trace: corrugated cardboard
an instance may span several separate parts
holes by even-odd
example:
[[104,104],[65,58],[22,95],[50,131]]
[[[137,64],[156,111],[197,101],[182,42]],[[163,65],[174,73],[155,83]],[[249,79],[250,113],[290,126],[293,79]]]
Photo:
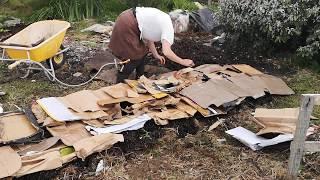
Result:
[[210,74],[216,72],[225,70],[226,68],[221,66],[217,64],[205,64],[201,65],[195,68],[195,70],[203,72],[205,74]]
[[21,168],[22,164],[20,156],[9,146],[2,146],[4,147],[0,147],[0,179],[3,178],[7,177],[12,176]]
[[131,90],[130,86],[126,84],[120,83],[115,85],[102,88],[102,90],[112,97],[117,99],[119,98],[123,98],[128,97],[128,92],[126,91]]
[[47,129],[51,134],[52,136],[60,138],[63,143],[68,146],[72,146],[77,142],[85,138],[91,137],[90,133],[88,133],[86,129],[84,124],[80,122],[70,122],[65,125],[54,127],[50,127],[52,128],[47,127]]
[[183,111],[176,109],[168,109],[168,110],[161,112],[152,112],[147,114],[154,119],[169,120],[173,120],[182,119],[190,117],[190,115]]
[[44,151],[50,148],[56,144],[60,139],[57,137],[51,137],[43,140],[39,143],[33,144],[19,151],[18,152],[19,155],[23,156],[31,153],[35,153]]
[[128,102],[134,104],[143,102],[154,99],[152,96],[148,95],[140,94],[138,98],[129,98],[125,97],[127,98],[111,99],[102,99],[98,101],[98,104],[101,106],[109,105],[111,104],[115,104],[123,102]]
[[294,94],[294,91],[290,88],[287,85],[284,81],[279,78],[270,75],[262,74],[264,75],[259,75],[259,78],[260,76],[262,83],[263,81],[266,86],[266,87],[270,94],[281,95],[289,95]]
[[59,151],[53,151],[44,154],[38,155],[26,156],[22,157],[22,166],[19,170],[19,171],[15,173],[16,174],[14,175],[19,177],[24,175],[42,171],[55,169],[61,167],[63,163],[62,159],[61,159]]
[[48,127],[53,127],[63,125],[67,122],[63,122],[57,121],[55,120],[50,117],[48,117],[44,120],[43,125],[43,126]]
[[147,93],[147,90],[145,89],[141,86],[140,86],[138,81],[136,80],[125,80],[126,83],[137,92],[140,94],[144,94]]
[[97,119],[104,118],[109,116],[107,113],[100,109],[100,110],[93,112],[77,112],[72,109],[68,108],[59,98],[51,97],[47,98],[44,98],[36,101],[38,102],[38,103],[49,116],[55,120],[60,122],[71,121],[84,120]]
[[179,101],[176,105],[176,107],[177,109],[186,113],[191,116],[194,116],[196,114],[197,110],[191,106],[186,103],[182,101]]
[[213,83],[210,81],[208,81],[204,83],[194,84],[184,89],[180,92],[180,94],[189,98],[203,108],[207,108],[211,105],[214,105],[218,107],[226,103],[231,102],[239,98],[239,97],[233,94],[226,90],[222,87],[217,86]]
[[296,127],[296,123],[298,119],[299,113],[299,108],[295,108],[275,109],[269,109],[259,108],[255,110],[255,114],[254,117],[256,122],[263,127],[257,134],[258,135],[269,133],[288,133],[293,134],[295,131]]
[[104,127],[104,125],[101,121],[97,120],[86,120],[81,122],[85,123],[84,124],[98,128]]
[[241,74],[242,73],[238,73],[234,71],[226,70],[222,70],[224,71],[218,71],[221,73],[227,75],[231,77],[240,76]]
[[127,89],[127,96],[130,98],[138,98],[139,96],[139,94],[135,91],[131,89]]
[[207,109],[205,109],[199,106],[199,105],[195,103],[190,99],[186,97],[176,94],[175,96],[180,98],[183,101],[195,109],[201,114],[205,117],[209,116],[210,115],[210,111]]
[[222,87],[226,90],[235,95],[239,97],[245,97],[250,96],[250,93],[236,85],[237,84],[233,83],[230,81],[224,78],[220,78],[222,79],[211,79],[210,81],[214,83],[217,86]]
[[236,65],[231,65],[235,68],[243,73],[250,75],[258,75],[263,74],[262,72],[256,69],[249,65],[243,64],[238,64]]
[[16,141],[20,139],[27,138],[28,138],[37,134],[39,129],[39,128],[32,124],[28,119],[26,115],[21,113],[9,113],[11,114],[7,114],[0,116],[0,143],[8,143]]
[[256,99],[265,95],[265,88],[260,85],[262,84],[258,83],[257,82],[257,81],[251,77],[247,76],[248,75],[240,74],[242,75],[229,77],[227,78],[246,92],[247,92],[251,95],[250,96]]
[[123,135],[119,134],[113,134],[109,133],[107,134],[103,134],[96,136],[85,138],[75,143],[73,146],[75,150],[78,157],[83,159],[83,160],[88,156],[96,152],[100,152],[104,150],[108,149],[118,142],[124,142],[124,140]]
[[139,80],[140,85],[145,89],[151,94],[153,95],[157,94],[162,93],[162,92],[155,89],[153,85],[153,82],[144,76],[141,76]]
[[37,103],[33,103],[31,106],[31,109],[36,118],[38,123],[43,123],[48,116],[42,108]]
[[93,112],[101,110],[97,103],[97,102],[99,99],[92,91],[88,90],[83,90],[67,95],[68,96],[57,98],[61,101],[69,108],[70,108],[76,112],[80,113],[83,112]]

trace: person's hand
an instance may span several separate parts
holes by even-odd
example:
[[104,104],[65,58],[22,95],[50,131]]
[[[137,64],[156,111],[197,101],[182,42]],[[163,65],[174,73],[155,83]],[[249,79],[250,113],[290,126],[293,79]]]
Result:
[[166,62],[166,61],[165,57],[164,57],[160,55],[156,56],[158,57],[154,57],[160,61],[160,64],[164,65]]
[[194,63],[193,60],[187,59],[183,59],[182,63],[180,64],[187,67],[191,67],[196,65]]

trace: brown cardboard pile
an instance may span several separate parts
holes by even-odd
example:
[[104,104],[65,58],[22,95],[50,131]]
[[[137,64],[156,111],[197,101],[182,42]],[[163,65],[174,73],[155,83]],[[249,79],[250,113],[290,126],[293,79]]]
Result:
[[[127,80],[126,82],[94,90],[83,90],[61,97],[52,97],[39,99],[36,104],[32,104],[32,109],[37,121],[43,129],[48,131],[52,137],[45,139],[38,143],[5,146],[0,148],[0,164],[7,164],[7,166],[0,166],[0,177],[15,176],[21,176],[31,173],[59,168],[65,163],[69,162],[76,158],[84,159],[95,152],[100,152],[111,147],[116,143],[125,141],[121,132],[129,130],[135,130],[143,127],[145,122],[152,119],[159,125],[167,125],[169,121],[193,117],[197,112],[205,117],[214,116],[227,113],[226,108],[240,104],[247,97],[259,98],[267,93],[273,94],[284,95],[294,94],[292,90],[279,78],[264,74],[248,65],[229,65],[223,66],[212,64],[207,64],[194,68],[187,68],[177,72],[166,73],[155,79],[149,79],[143,76],[138,80]],[[34,126],[27,121],[22,114],[11,114],[0,117],[0,142],[11,142],[17,139],[28,138],[37,132],[40,126]],[[16,132],[12,127],[19,128]],[[260,124],[267,126],[266,122]],[[6,154],[5,158],[2,154]]]

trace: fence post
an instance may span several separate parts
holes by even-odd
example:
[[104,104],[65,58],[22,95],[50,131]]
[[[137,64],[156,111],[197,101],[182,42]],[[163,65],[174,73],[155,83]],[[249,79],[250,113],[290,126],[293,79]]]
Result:
[[301,98],[301,103],[298,121],[297,120],[296,130],[294,136],[294,138],[291,144],[290,151],[289,165],[288,174],[288,179],[297,179],[299,169],[301,160],[304,153],[304,149],[306,136],[310,121],[310,117],[312,113],[314,104],[315,102],[315,97],[307,95],[302,95]]

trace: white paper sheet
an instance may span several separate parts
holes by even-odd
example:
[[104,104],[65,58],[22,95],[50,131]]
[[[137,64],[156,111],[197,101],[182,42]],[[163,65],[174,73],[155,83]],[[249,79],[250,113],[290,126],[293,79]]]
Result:
[[57,121],[69,121],[80,120],[81,118],[75,115],[61,102],[56,98],[54,97],[48,97],[50,98],[45,98],[38,100],[37,101],[37,102],[48,115],[52,118]]
[[86,126],[86,129],[93,135],[98,135],[108,133],[120,133],[126,131],[137,130],[141,128],[143,128],[144,124],[148,121],[151,120],[151,117],[145,114],[143,115],[133,119],[129,122],[122,124],[118,125],[114,125],[102,128],[96,128],[92,126]]
[[256,151],[268,146],[274,145],[285,142],[293,140],[293,134],[282,134],[277,136],[277,137],[270,139],[264,138],[260,136],[258,136],[254,133],[242,127],[238,127],[227,131],[225,132],[230,135],[252,149],[252,150]]

